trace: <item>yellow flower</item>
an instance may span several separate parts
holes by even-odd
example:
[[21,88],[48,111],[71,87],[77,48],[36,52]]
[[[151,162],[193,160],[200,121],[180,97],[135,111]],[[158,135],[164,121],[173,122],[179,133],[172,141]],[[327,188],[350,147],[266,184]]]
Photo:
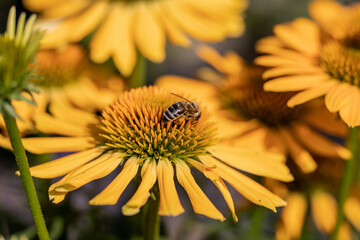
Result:
[[283,200],[269,191],[234,168],[251,173],[283,180],[293,179],[283,162],[283,158],[279,155],[232,148],[225,144],[216,143],[215,132],[215,124],[209,120],[207,111],[200,105],[203,114],[198,121],[186,120],[164,123],[161,118],[166,109],[180,99],[169,92],[157,87],[143,87],[126,92],[104,110],[101,117],[79,110],[76,116],[71,113],[71,109],[58,109],[63,112],[57,116],[37,120],[37,124],[48,126],[49,132],[64,136],[62,137],[24,138],[23,142],[26,149],[31,152],[40,154],[55,152],[77,152],[47,163],[30,168],[32,176],[43,178],[53,178],[66,175],[60,180],[49,187],[49,197],[55,203],[61,202],[67,193],[76,189],[92,181],[106,176],[121,165],[122,169],[115,179],[99,194],[90,200],[90,204],[97,205],[116,204],[124,190],[132,179],[141,177],[141,183],[132,197],[122,208],[123,215],[135,215],[146,202],[152,192],[160,196],[160,207],[159,214],[175,216],[181,214],[184,210],[179,200],[175,187],[174,176],[187,193],[195,212],[222,221],[224,217],[211,202],[197,184],[190,171],[191,166],[198,170],[214,183],[221,193],[228,205],[235,221],[237,220],[232,199],[224,181],[228,182],[234,188],[255,204],[261,205],[276,211],[275,207],[286,205]]
[[[13,106],[18,113],[21,119],[17,121],[20,131],[23,135],[35,133],[38,130],[42,130],[48,126],[37,126],[37,130],[34,125],[34,119],[46,111],[48,107],[51,112],[56,116],[58,108],[74,105],[80,108],[94,111],[97,109],[101,109],[113,101],[119,93],[123,91],[124,87],[123,81],[119,76],[99,70],[95,66],[91,66],[87,63],[85,54],[82,48],[77,45],[69,45],[63,48],[55,50],[42,50],[38,52],[36,57],[37,61],[34,66],[35,72],[38,77],[31,80],[30,81],[38,86],[40,93],[33,96],[37,106],[26,104],[28,103],[21,101],[13,101]],[[0,121],[0,126],[3,135],[7,135],[3,118],[1,116]],[[24,94],[24,96],[30,99],[30,95]]]
[[45,2],[38,0],[25,0],[24,4],[31,10],[41,12],[44,19],[55,21],[44,38],[43,45],[47,47],[56,47],[69,42],[78,42],[88,35],[94,32],[90,45],[90,56],[93,61],[101,63],[112,57],[116,66],[123,75],[128,76],[132,73],[137,59],[137,50],[144,56],[154,62],[162,62],[165,57],[166,38],[173,44],[185,47],[189,47],[191,43],[188,36],[201,41],[210,42],[220,41],[230,36],[235,37],[241,35],[244,30],[244,23],[241,15],[247,4],[247,0],[200,0],[194,1],[190,0],[138,1],[130,1],[120,0],[116,1],[104,0],[92,1],[88,0],[80,1],[73,0]]
[[289,92],[283,93],[264,92],[263,87],[262,74],[264,69],[258,66],[248,65],[237,54],[230,52],[223,57],[214,50],[207,47],[201,47],[198,54],[217,69],[220,74],[209,69],[201,70],[202,78],[213,79],[214,83],[203,82],[172,76],[163,77],[158,80],[158,84],[173,89],[180,89],[197,95],[209,108],[216,115],[222,137],[234,145],[280,153],[293,159],[303,172],[308,173],[316,170],[316,163],[311,154],[317,154],[330,157],[340,157],[346,159],[351,156],[351,152],[342,146],[332,141],[315,131],[314,127],[331,134],[343,136],[346,131],[346,127],[324,108],[322,104],[316,102],[303,106],[288,108],[285,103],[295,94]]
[[[332,112],[339,112],[340,116],[348,126],[352,127],[360,125],[360,92],[359,88],[360,80],[360,57],[358,33],[351,38],[351,34],[346,36],[346,41],[340,41],[330,36],[326,36],[318,26],[313,21],[303,18],[299,18],[288,24],[280,24],[274,27],[274,32],[275,36],[268,37],[259,41],[257,45],[257,51],[268,55],[258,57],[254,62],[262,66],[271,67],[264,73],[263,77],[270,80],[264,84],[264,90],[269,91],[283,92],[292,91],[299,91],[296,95],[289,99],[288,106],[293,107],[318,97],[325,95],[325,103],[328,109]],[[339,18],[344,17],[341,14]],[[359,13],[356,17],[360,17]]]
[[[268,187],[283,197],[287,200],[288,204],[283,210],[281,214],[281,218],[276,227],[276,239],[282,240],[293,239],[300,239],[305,223],[306,216],[309,208],[311,217],[317,229],[323,234],[328,235],[334,231],[337,217],[337,202],[334,196],[334,190],[339,184],[341,177],[341,171],[344,162],[337,159],[317,158],[318,168],[313,174],[304,175],[294,170],[295,182],[287,185],[288,191],[284,191],[285,184],[268,180],[267,183]],[[349,224],[353,225],[355,229],[360,230],[360,195],[355,192],[360,190],[355,185],[353,193],[347,199],[345,203],[345,214],[347,221],[340,228],[338,239],[344,240],[348,240],[352,239],[352,231]]]

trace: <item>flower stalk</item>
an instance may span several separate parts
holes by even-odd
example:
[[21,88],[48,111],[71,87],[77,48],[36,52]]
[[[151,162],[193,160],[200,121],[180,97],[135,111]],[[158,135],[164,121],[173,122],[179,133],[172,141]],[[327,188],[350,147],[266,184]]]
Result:
[[145,213],[144,224],[144,239],[147,240],[155,240],[159,239],[160,218],[158,214],[158,212],[160,204],[160,195],[156,193],[154,197],[150,197],[147,204],[147,208]]
[[30,173],[27,157],[21,140],[21,136],[15,120],[7,111],[3,111],[3,115],[5,122],[7,130],[11,143],[17,164],[24,187],[25,191],[28,201],[33,217],[37,231],[40,240],[46,240],[50,239],[43,216],[38,198],[36,192],[33,180]]
[[338,212],[336,224],[334,231],[333,231],[331,239],[334,240],[338,239],[338,235],[340,227],[344,219],[344,206],[346,199],[348,196],[354,179],[356,175],[356,162],[359,156],[359,148],[358,150],[359,142],[358,137],[359,127],[353,127],[355,128],[350,128],[350,132],[348,140],[349,148],[353,154],[351,159],[350,159],[345,162],[345,166],[341,184],[339,193],[338,198]]
[[145,85],[146,83],[146,60],[144,56],[142,54],[138,53],[138,55],[136,65],[134,70],[130,78],[130,87],[133,88],[137,88]]

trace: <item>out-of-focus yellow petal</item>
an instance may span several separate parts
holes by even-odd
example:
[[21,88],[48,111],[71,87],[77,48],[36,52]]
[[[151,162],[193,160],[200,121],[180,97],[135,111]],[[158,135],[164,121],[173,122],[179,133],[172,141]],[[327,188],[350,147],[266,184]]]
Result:
[[55,0],[51,1],[45,0],[23,0],[22,2],[26,8],[32,11],[38,12],[39,11],[43,11],[54,7],[64,2],[73,2],[70,0]]
[[81,137],[82,136],[86,136],[89,134],[88,129],[79,127],[80,126],[75,126],[64,121],[53,117],[51,115],[45,114],[38,114],[34,116],[34,120],[36,125],[37,130],[44,133],[54,134],[66,136],[77,136]]
[[165,58],[165,46],[166,40],[164,31],[161,23],[154,7],[152,4],[140,3],[136,6],[135,15],[136,23],[134,31],[134,39],[137,45],[140,52],[147,58],[152,61],[157,62],[162,62]]
[[262,152],[246,149],[242,149],[218,144],[215,146],[208,149],[209,152],[218,159],[230,165],[231,166],[243,171],[262,176],[270,177],[276,179],[283,181],[293,181],[293,176],[291,175],[289,170],[284,163],[284,156],[280,154]]
[[[44,9],[46,10],[42,13],[42,17],[46,19],[65,18],[82,11],[86,10],[86,6],[87,8],[92,3],[88,0],[83,0],[69,1],[67,0],[55,5],[49,9]],[[53,1],[46,1],[49,2],[55,2]]]
[[352,231],[350,225],[347,223],[345,222],[341,224],[338,234],[337,240],[354,240],[352,236]]
[[71,18],[65,20],[61,22],[53,29],[48,31],[44,36],[41,43],[44,46],[42,47],[51,48],[60,46],[69,42],[78,42],[93,31],[98,24],[106,13],[107,3],[103,1],[99,1],[92,5],[81,14]]
[[269,69],[264,72],[263,77],[265,79],[267,79],[281,76],[285,75],[304,74],[302,73],[311,74],[316,74],[321,73],[324,71],[320,68],[315,66],[305,66],[300,65],[296,66],[281,66]]
[[176,172],[177,178],[182,187],[184,188],[187,193],[189,197],[195,213],[204,215],[211,218],[221,220],[219,221],[224,221],[225,219],[224,217],[212,203],[197,184],[194,179],[190,171],[190,169],[183,160],[179,160],[175,162],[176,168]]
[[293,158],[295,162],[300,168],[304,173],[309,173],[314,171],[317,167],[317,165],[315,161],[308,151],[304,148],[298,143],[296,141],[289,131],[288,129],[280,129],[280,133],[288,147],[290,155]]
[[304,103],[308,101],[316,98],[322,96],[330,90],[330,89],[338,84],[338,81],[334,80],[335,81],[329,80],[331,81],[321,82],[319,83],[306,90],[300,92],[295,95],[291,98],[289,100],[287,104],[289,107],[293,107],[300,104]]
[[91,181],[107,176],[111,172],[119,165],[123,158],[122,159],[123,154],[117,152],[115,153],[106,153],[102,155],[96,159],[72,171],[59,181],[53,184],[49,188],[49,196],[50,200],[54,199],[54,203],[58,203],[56,200],[56,195],[61,192],[61,196],[71,191],[75,190]]
[[351,100],[351,96],[354,91],[357,91],[357,89],[354,89],[354,87],[346,83],[341,83],[336,85],[328,91],[325,97],[325,103],[330,112],[336,112],[342,109],[347,106],[350,102]]
[[347,106],[340,110],[339,113],[342,120],[350,127],[355,127],[360,125],[360,92],[358,88],[357,87],[350,93],[349,94],[350,100]]
[[297,67],[295,66],[303,67],[312,66],[312,62],[311,64],[310,60],[306,61],[300,61],[300,62],[293,59],[290,59],[278,56],[266,55],[265,56],[261,56],[256,58],[254,61],[254,63],[261,66],[270,67],[280,67],[278,66],[285,67]]
[[292,193],[287,199],[287,205],[283,210],[282,215],[281,213],[282,224],[284,225],[284,229],[286,233],[290,238],[288,239],[298,239],[301,235],[302,230],[304,223],[306,215],[307,207],[307,202],[305,196],[299,193]]
[[139,159],[135,156],[131,156],[126,162],[122,170],[118,176],[99,194],[92,199],[88,202],[92,205],[112,205],[116,204],[119,198],[127,186],[130,182],[136,175],[138,171],[139,165]]
[[201,163],[197,161],[192,159],[188,159],[188,162],[201,172],[209,179],[212,181],[219,190],[223,196],[232,214],[232,216],[235,222],[239,221],[235,213],[235,209],[232,197],[227,187],[223,181],[220,177],[216,169],[216,168],[211,167],[207,167]]
[[324,83],[331,78],[326,74],[312,74],[308,75],[304,74],[303,75],[299,75],[282,77],[277,78],[274,80],[269,81],[264,84],[264,90],[267,91],[280,91],[278,92],[296,91],[306,89],[312,87],[317,84]]
[[294,129],[298,138],[304,146],[312,152],[316,154],[328,157],[340,157],[344,159],[350,159],[352,155],[351,151],[323,136],[311,129],[307,126],[303,124],[294,125]]
[[319,190],[318,189],[311,197],[311,213],[316,226],[320,231],[328,234],[332,232],[334,228],[336,223],[337,213],[337,204],[335,198],[331,195],[323,191]]
[[78,167],[98,157],[104,150],[97,148],[93,148],[91,149],[72,154],[68,155],[64,157],[41,164],[30,168],[31,175],[35,177],[44,178],[53,178],[58,177],[64,175]]
[[25,149],[30,152],[37,154],[51,153],[62,152],[73,152],[80,151],[94,147],[96,145],[93,141],[93,137],[36,137],[32,138],[25,138],[22,140]]
[[353,196],[350,196],[346,201],[344,207],[345,216],[358,231],[360,231],[360,200],[357,198]]
[[157,177],[160,194],[160,202],[159,215],[163,215],[176,216],[184,212],[184,210],[181,204],[175,187],[174,180],[174,171],[173,167],[171,163],[168,159],[164,158],[159,161],[157,167]]
[[132,197],[122,208],[122,212],[123,214],[128,216],[137,214],[140,210],[140,209],[146,202],[150,195],[150,193],[149,192],[155,183],[157,179],[156,172],[156,161],[146,160],[143,165],[141,170],[142,172],[141,176],[142,178],[140,185],[135,193]]
[[285,206],[286,202],[276,195],[272,193],[261,185],[260,184],[245,176],[239,172],[207,155],[203,155],[198,157],[205,165],[217,167],[220,177],[229,183],[240,193],[246,198],[250,201],[254,203],[268,208],[276,212],[276,206]]

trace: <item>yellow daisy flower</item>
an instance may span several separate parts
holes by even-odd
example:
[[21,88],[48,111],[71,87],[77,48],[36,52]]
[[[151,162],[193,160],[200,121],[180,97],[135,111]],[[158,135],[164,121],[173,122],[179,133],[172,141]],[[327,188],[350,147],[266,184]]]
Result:
[[126,92],[104,110],[101,117],[79,110],[76,116],[71,114],[68,109],[59,109],[62,113],[55,117],[37,118],[37,124],[48,126],[47,132],[56,133],[62,137],[23,138],[23,142],[26,149],[32,153],[77,152],[31,168],[31,174],[36,177],[45,178],[65,177],[49,187],[49,198],[55,203],[61,202],[66,194],[92,181],[106,176],[115,170],[120,165],[122,169],[115,179],[100,193],[89,202],[93,205],[101,205],[116,204],[123,191],[134,178],[141,179],[141,183],[132,197],[122,208],[123,215],[135,215],[147,201],[151,193],[160,197],[160,207],[159,214],[175,216],[181,214],[184,210],[179,200],[174,181],[174,176],[187,193],[195,212],[221,221],[225,219],[197,184],[191,172],[191,168],[197,169],[215,184],[227,203],[236,221],[233,201],[224,181],[228,183],[252,202],[276,211],[276,207],[286,205],[283,200],[235,169],[286,181],[293,179],[280,155],[233,148],[223,143],[216,143],[215,132],[215,124],[209,120],[209,115],[205,108],[199,103],[202,114],[198,121],[182,120],[164,123],[162,117],[166,109],[180,99],[159,87],[143,87]]
[[[283,240],[300,239],[305,223],[307,211],[310,209],[310,215],[318,231],[325,235],[329,235],[334,231],[337,217],[337,202],[334,196],[334,190],[339,184],[341,178],[341,174],[344,162],[337,159],[317,158],[318,168],[314,173],[305,175],[293,169],[295,180],[293,183],[287,185],[270,179],[267,180],[267,186],[275,192],[286,199],[289,204],[282,210],[280,220],[276,227],[276,239]],[[355,187],[353,192],[347,199],[344,208],[347,221],[340,228],[338,239],[344,240],[348,240],[352,239],[353,233],[349,224],[351,224],[358,232],[360,229],[360,201],[359,188]]]
[[320,134],[314,128],[336,135],[344,136],[346,132],[346,127],[324,108],[322,104],[316,102],[303,106],[288,108],[285,103],[295,94],[289,92],[284,94],[263,91],[263,82],[261,76],[265,70],[258,66],[248,65],[236,54],[232,52],[228,53],[223,57],[214,50],[208,47],[202,47],[199,51],[199,56],[212,65],[221,73],[219,74],[210,69],[201,70],[203,78],[212,79],[213,83],[197,81],[174,76],[163,77],[158,80],[158,84],[173,89],[179,89],[197,94],[209,107],[215,114],[219,123],[223,138],[228,140],[234,145],[280,153],[293,159],[303,172],[308,173],[316,170],[316,163],[311,154],[317,154],[330,157],[340,157],[346,159],[351,156],[351,152],[342,146],[332,141]]
[[78,42],[88,35],[94,32],[90,45],[90,56],[93,61],[101,63],[112,57],[116,66],[123,75],[128,76],[132,73],[137,60],[137,51],[153,62],[162,62],[165,57],[165,47],[167,38],[173,44],[185,47],[189,47],[191,43],[188,36],[200,41],[211,42],[221,41],[227,37],[236,37],[242,34],[244,30],[244,23],[242,17],[242,12],[247,6],[247,0],[203,0],[193,1],[189,0],[139,1],[82,0],[84,1],[70,0],[54,1],[50,3],[40,0],[23,0],[28,9],[41,13],[42,18],[53,22],[42,42],[45,47],[57,47],[69,42]]
[[[349,38],[352,34],[346,36],[346,41],[339,41],[331,37],[324,34],[317,24],[310,20],[302,18],[299,18],[288,24],[280,24],[274,27],[274,32],[275,36],[267,37],[259,41],[257,45],[257,52],[268,54],[255,59],[255,63],[262,66],[271,67],[264,73],[263,77],[270,80],[263,85],[266,91],[286,92],[291,91],[300,91],[288,100],[288,106],[293,107],[318,97],[325,95],[325,103],[328,109],[332,112],[339,112],[340,116],[348,126],[352,127],[360,125],[360,92],[359,88],[360,80],[360,58],[358,33],[353,38]],[[344,17],[341,14],[339,18]]]
[[[55,50],[42,50],[38,52],[36,59],[35,72],[38,78],[32,80],[39,88],[41,94],[34,94],[34,99],[37,105],[33,106],[23,101],[13,101],[13,104],[21,119],[17,121],[20,132],[24,135],[35,133],[34,119],[38,117],[41,113],[45,113],[50,102],[49,110],[56,116],[58,107],[65,108],[72,105],[85,109],[92,110],[101,109],[113,101],[119,93],[123,91],[124,87],[123,81],[119,76],[98,69],[94,66],[90,66],[86,59],[85,53],[81,47],[77,45],[69,45],[63,48]],[[7,136],[5,125],[3,118],[1,116],[0,121],[1,134]],[[37,126],[40,130],[47,126]],[[29,98],[31,96],[25,95]]]

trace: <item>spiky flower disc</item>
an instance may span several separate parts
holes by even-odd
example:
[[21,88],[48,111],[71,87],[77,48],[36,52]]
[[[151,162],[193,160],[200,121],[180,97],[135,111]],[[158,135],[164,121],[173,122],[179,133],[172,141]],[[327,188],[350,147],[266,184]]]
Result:
[[[161,119],[166,109],[179,99],[169,91],[156,87],[144,87],[126,92],[104,110],[101,117],[76,109],[63,106],[58,111],[58,117],[46,115],[36,118],[36,125],[41,126],[48,126],[45,132],[68,136],[66,137],[32,138],[23,139],[24,145],[29,151],[36,153],[61,152],[78,152],[62,158],[31,168],[32,176],[44,178],[64,177],[49,188],[49,198],[56,203],[61,202],[67,193],[76,189],[91,181],[104,177],[116,169],[119,165],[123,166],[121,172],[103,191],[89,202],[94,205],[115,204],[132,179],[141,179],[138,189],[129,201],[123,206],[122,211],[125,215],[135,215],[146,202],[152,192],[160,196],[160,207],[159,214],[176,216],[184,211],[179,200],[174,182],[174,176],[188,194],[195,212],[216,219],[223,220],[224,218],[197,184],[189,168],[196,168],[215,184],[227,203],[235,220],[237,220],[232,199],[224,180],[251,201],[276,211],[275,207],[285,204],[282,200],[234,168],[258,175],[289,181],[293,178],[284,164],[282,156],[232,148],[228,145],[216,143],[214,123],[209,121],[209,114],[199,101],[202,117],[197,121],[180,119],[164,124]],[[184,96],[192,100],[190,96]]]
[[6,32],[2,35],[0,35],[0,99],[1,111],[6,111],[14,117],[18,116],[11,105],[11,100],[22,100],[27,101],[30,103],[34,103],[22,95],[22,92],[37,92],[36,87],[28,81],[32,74],[32,70],[29,70],[29,66],[34,60],[35,55],[37,51],[42,34],[37,31],[33,31],[33,27],[36,16],[32,15],[27,22],[25,19],[25,13],[21,13],[16,28],[16,18],[15,7],[12,7],[9,13]]

